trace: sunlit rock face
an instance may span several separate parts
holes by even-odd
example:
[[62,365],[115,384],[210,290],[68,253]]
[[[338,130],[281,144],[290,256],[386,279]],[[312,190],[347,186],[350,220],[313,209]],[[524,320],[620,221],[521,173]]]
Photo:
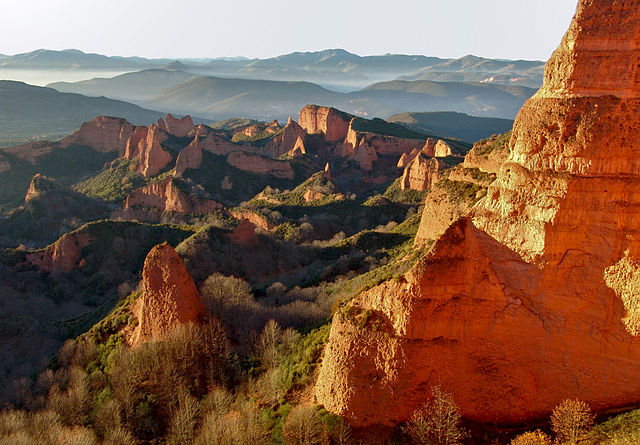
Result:
[[170,332],[178,325],[191,322],[196,323],[206,318],[206,312],[200,295],[191,276],[185,268],[184,264],[173,248],[167,242],[154,247],[146,257],[142,275],[142,291],[136,303],[134,310],[138,323],[130,340],[131,344],[135,345],[150,339],[160,339]]
[[[640,364],[640,248],[640,0],[581,0],[569,31],[547,64],[544,87],[524,105],[515,122],[508,156],[486,196],[472,210],[470,216],[453,224],[423,259],[403,277],[383,284],[358,296],[347,310],[336,313],[316,390],[317,400],[330,410],[346,417],[354,425],[391,425],[406,420],[428,397],[433,384],[452,393],[467,418],[477,421],[510,424],[545,418],[556,404],[566,398],[580,398],[597,411],[636,404],[640,401],[640,381],[637,377]],[[366,322],[360,314],[370,311]]]

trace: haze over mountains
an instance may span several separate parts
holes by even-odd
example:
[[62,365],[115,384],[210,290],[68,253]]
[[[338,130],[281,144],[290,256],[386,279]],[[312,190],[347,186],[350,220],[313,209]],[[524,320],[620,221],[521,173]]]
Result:
[[216,59],[148,59],[137,57],[109,57],[97,54],[87,54],[77,50],[51,51],[42,49],[28,53],[5,57],[0,64],[0,76],[12,70],[68,70],[76,73],[84,71],[109,73],[168,67],[180,69],[194,74],[237,78],[309,81],[337,90],[344,91],[360,89],[376,82],[391,80],[404,76],[409,80],[472,81],[525,86],[537,88],[542,84],[543,61],[511,61],[487,59],[469,55],[460,59],[443,59],[435,57],[390,54],[378,56],[361,56],[339,49],[331,49],[315,52],[298,52],[267,59],[226,58]]

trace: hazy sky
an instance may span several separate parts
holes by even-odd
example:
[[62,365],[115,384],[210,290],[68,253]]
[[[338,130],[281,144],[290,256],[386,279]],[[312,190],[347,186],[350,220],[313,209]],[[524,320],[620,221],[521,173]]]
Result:
[[312,51],[330,48],[342,48],[363,55],[391,53],[420,54],[444,57],[458,57],[468,54],[498,58],[547,59],[565,32],[576,7],[577,0],[300,0],[62,0],[2,0],[0,19],[0,54],[12,54],[26,52],[39,48],[58,49],[73,48],[110,55],[157,57],[219,57],[224,56],[269,57],[296,51]]

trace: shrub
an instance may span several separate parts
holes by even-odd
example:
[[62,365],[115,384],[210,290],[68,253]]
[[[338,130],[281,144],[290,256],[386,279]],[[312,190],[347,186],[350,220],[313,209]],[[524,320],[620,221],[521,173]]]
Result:
[[552,443],[551,438],[545,433],[539,430],[532,432],[526,432],[518,436],[511,441],[509,445],[551,445]]
[[293,408],[287,417],[282,429],[282,434],[285,444],[290,445],[316,445],[328,443],[328,438],[323,423],[318,414],[316,407],[312,405],[302,405]]
[[415,412],[406,426],[405,431],[415,443],[421,444],[444,445],[452,445],[461,444],[463,439],[467,436],[467,432],[463,427],[460,412],[451,394],[447,393],[436,386],[432,389],[432,399]]
[[594,417],[588,405],[584,402],[577,400],[568,399],[559,404],[553,411],[551,418],[552,429],[556,435],[556,439],[561,442],[567,441],[575,444],[579,440],[585,436],[594,423]]

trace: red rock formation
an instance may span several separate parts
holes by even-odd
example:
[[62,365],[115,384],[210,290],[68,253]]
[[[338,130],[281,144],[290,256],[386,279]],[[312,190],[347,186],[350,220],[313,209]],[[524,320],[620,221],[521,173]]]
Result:
[[60,142],[60,146],[64,148],[73,145],[87,146],[99,152],[116,152],[121,156],[124,154],[128,139],[133,135],[134,127],[124,119],[102,116],[98,116],[90,121],[83,123],[80,129],[63,138]]
[[242,134],[250,138],[255,137],[263,133],[274,134],[281,130],[277,120],[275,120],[267,124],[263,123],[259,123],[239,128],[238,130],[234,132],[234,136],[237,134]]
[[201,148],[214,154],[219,155],[227,155],[232,152],[244,147],[245,144],[235,144],[227,140],[220,136],[213,133],[209,133],[204,140],[200,140]]
[[256,232],[256,226],[252,222],[247,219],[242,219],[236,229],[228,235],[229,239],[235,244],[239,244],[245,246],[254,246],[258,245],[260,241]]
[[331,168],[329,162],[327,162],[324,169],[323,174],[323,178],[328,181],[332,181],[332,177]]
[[307,203],[310,202],[321,199],[325,198],[327,196],[325,193],[311,189],[308,189],[303,196],[303,198]]
[[194,128],[194,124],[190,116],[188,115],[180,119],[177,119],[170,114],[166,114],[166,132],[173,135],[177,137],[186,137]]
[[[640,117],[640,77],[635,76],[640,56],[640,0],[581,0],[569,31],[547,65],[544,87],[524,105],[516,120],[510,146],[511,154],[486,196],[474,208],[470,217],[452,225],[436,244],[435,248],[400,280],[388,282],[356,297],[351,311],[336,314],[317,386],[318,401],[358,426],[377,424],[391,425],[406,420],[427,397],[434,384],[452,393],[466,418],[481,422],[520,423],[546,417],[555,405],[567,398],[581,398],[595,410],[634,405],[640,400],[640,383],[636,377],[640,358],[640,315],[637,288],[640,278],[640,129],[634,124]],[[368,310],[372,314],[365,328],[358,321],[358,312]]]
[[258,174],[271,175],[278,178],[293,179],[294,175],[293,169],[288,161],[283,161],[271,159],[254,153],[250,153],[239,151],[231,152],[227,157],[227,162],[233,166],[241,170]]
[[428,138],[425,143],[421,151],[424,155],[431,157],[435,157],[435,150],[437,142],[435,139],[429,138]]
[[453,156],[453,152],[451,148],[448,144],[441,140],[440,141],[439,139],[434,148],[434,156],[437,157],[444,157]]
[[197,323],[206,317],[206,312],[200,296],[191,276],[185,268],[182,261],[173,248],[167,243],[156,246],[150,251],[145,260],[142,277],[142,291],[135,305],[134,312],[139,322],[132,335],[131,344],[137,345],[148,339],[160,339],[173,330],[177,325],[191,322]]
[[409,153],[403,153],[399,160],[396,167],[404,169],[406,167],[417,157],[420,152],[421,151],[416,148]]
[[337,142],[345,139],[349,128],[349,124],[353,116],[332,108],[313,105],[306,105],[300,112],[299,122],[301,127],[309,134],[319,133],[323,133],[327,142]]
[[40,269],[52,273],[68,273],[73,271],[78,265],[81,260],[81,250],[91,242],[92,238],[87,233],[74,232],[64,235],[54,243],[42,250],[27,254],[27,261],[34,265]]
[[201,124],[198,125],[191,130],[187,136],[191,138],[199,137],[204,138],[209,135],[209,131],[205,125]]
[[209,213],[217,209],[222,208],[221,204],[213,200],[205,199],[198,199],[180,190],[172,178],[168,178],[162,181],[153,183],[139,189],[127,196],[124,206],[125,216],[127,210],[137,207],[143,207],[156,209],[162,212],[173,212],[187,214],[204,214]]
[[298,137],[294,146],[292,150],[289,151],[288,156],[293,158],[296,157],[302,156],[306,154],[306,149],[304,145],[303,139],[300,137]]
[[290,120],[288,123],[280,133],[275,136],[267,143],[266,152],[272,157],[276,158],[293,150],[298,144],[299,139],[303,148],[304,148],[303,142],[306,136],[306,133],[304,129],[294,121]]
[[202,149],[197,136],[196,136],[190,144],[179,153],[176,161],[175,174],[176,177],[181,177],[186,169],[195,169],[199,168],[202,162]]
[[276,228],[276,225],[271,222],[267,218],[260,214],[250,210],[233,210],[229,212],[233,217],[239,220],[247,220],[257,227],[265,231],[270,231]]
[[401,156],[405,154],[409,154],[416,150],[417,146],[421,146],[424,142],[417,140],[400,138],[393,136],[382,135],[368,132],[361,132],[354,130],[350,123],[348,133],[340,152],[335,153],[339,155],[351,155],[359,164],[363,170],[370,172],[372,163],[380,156]]
[[172,156],[168,152],[163,149],[161,144],[167,140],[167,133],[156,125],[152,125],[149,127],[137,127],[127,143],[124,158],[137,161],[137,171],[146,177],[155,176],[173,160]]
[[436,158],[430,158],[420,153],[415,158],[405,169],[401,181],[401,189],[405,190],[409,189],[419,191],[425,191],[430,189],[433,184],[441,179],[440,171],[446,167],[442,161]]
[[373,163],[378,160],[378,157],[375,148],[368,144],[363,142],[362,140],[362,144],[356,146],[353,150],[350,155],[351,159],[355,161],[363,171],[368,172],[373,169]]

